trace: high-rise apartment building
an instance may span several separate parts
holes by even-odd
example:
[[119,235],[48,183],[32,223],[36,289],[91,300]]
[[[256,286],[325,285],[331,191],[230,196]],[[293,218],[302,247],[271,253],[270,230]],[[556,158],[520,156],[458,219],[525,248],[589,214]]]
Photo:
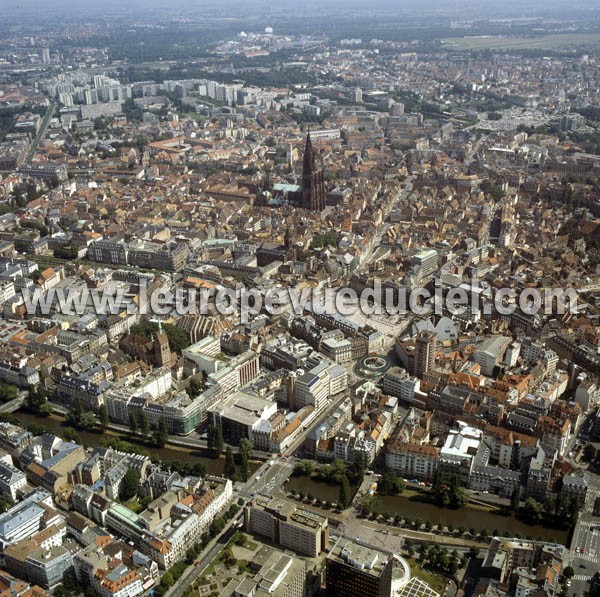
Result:
[[435,360],[435,356],[437,348],[437,336],[435,332],[429,331],[423,331],[418,334],[415,341],[414,375],[418,378],[422,378],[423,376],[434,368]]

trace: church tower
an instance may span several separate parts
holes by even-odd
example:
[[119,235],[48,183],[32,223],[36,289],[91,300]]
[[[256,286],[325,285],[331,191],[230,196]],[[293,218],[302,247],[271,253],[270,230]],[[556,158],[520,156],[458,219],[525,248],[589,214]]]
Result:
[[314,211],[322,211],[325,207],[325,195],[323,171],[316,169],[316,165],[315,156],[311,141],[309,132],[307,136],[303,162],[302,187],[302,198],[301,207]]
[[159,324],[159,329],[153,341],[154,355],[154,361],[156,366],[163,367],[172,367],[172,355],[167,334],[163,331],[162,324],[159,319],[158,326]]

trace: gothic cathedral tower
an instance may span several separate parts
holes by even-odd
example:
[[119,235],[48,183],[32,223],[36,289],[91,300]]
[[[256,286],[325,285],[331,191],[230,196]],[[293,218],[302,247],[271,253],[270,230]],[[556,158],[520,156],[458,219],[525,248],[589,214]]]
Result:
[[322,211],[325,207],[325,195],[323,171],[316,168],[315,156],[311,141],[309,132],[307,136],[303,162],[302,187],[302,200],[301,207],[314,211]]

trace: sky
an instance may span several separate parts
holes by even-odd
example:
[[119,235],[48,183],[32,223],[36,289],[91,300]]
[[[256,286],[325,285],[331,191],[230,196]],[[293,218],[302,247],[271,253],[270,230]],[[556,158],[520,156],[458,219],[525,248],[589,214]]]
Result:
[[256,15],[283,13],[286,9],[314,16],[324,13],[337,13],[341,16],[356,14],[367,14],[375,16],[376,12],[397,13],[418,11],[425,16],[429,13],[447,13],[460,18],[483,18],[494,15],[521,17],[526,16],[563,16],[567,19],[590,12],[600,15],[600,2],[596,0],[498,0],[284,0],[68,0],[0,0],[0,11],[10,18],[20,15],[29,18],[41,17],[45,14],[65,14],[71,17],[100,16],[109,18],[113,12],[120,14],[126,13],[135,14],[139,12],[140,16],[155,14],[167,14],[174,17],[189,15],[194,16],[223,16],[230,8],[232,17],[241,16],[249,11]]

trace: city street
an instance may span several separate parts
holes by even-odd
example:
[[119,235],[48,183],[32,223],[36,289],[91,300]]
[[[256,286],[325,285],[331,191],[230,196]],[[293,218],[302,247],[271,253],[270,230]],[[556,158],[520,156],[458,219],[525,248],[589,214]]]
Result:
[[186,591],[204,572],[212,562],[221,552],[224,546],[238,530],[243,520],[243,510],[237,516],[231,519],[221,534],[210,542],[207,547],[198,558],[199,565],[190,566],[177,582],[172,586],[166,594],[169,597],[182,597]]
[[600,519],[594,517],[587,511],[581,514],[576,528],[574,532],[571,551],[573,557],[572,562],[572,566],[575,572],[570,589],[570,594],[575,594],[579,595],[587,591],[591,577],[598,570],[600,558]]
[[45,134],[48,126],[56,108],[56,104],[52,101],[49,105],[45,115],[44,116],[41,124],[30,146],[25,159],[25,163],[29,163],[32,159],[38,146]]

